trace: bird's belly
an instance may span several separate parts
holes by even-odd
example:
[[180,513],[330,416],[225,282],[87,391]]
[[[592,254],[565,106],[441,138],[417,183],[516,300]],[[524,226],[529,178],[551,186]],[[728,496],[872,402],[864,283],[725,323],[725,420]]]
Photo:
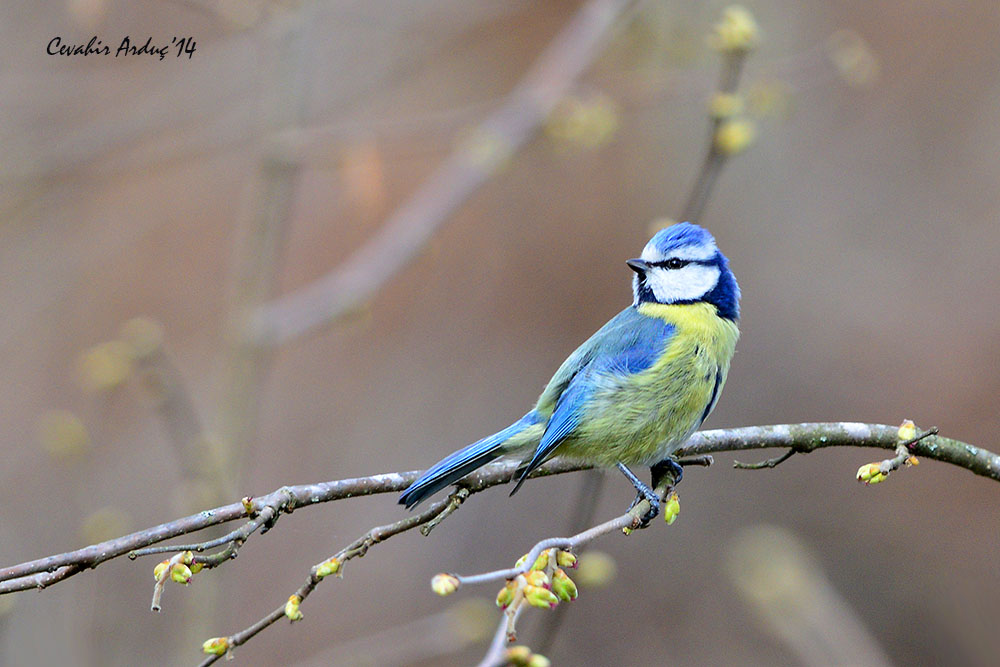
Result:
[[597,388],[587,404],[581,426],[562,446],[559,453],[610,466],[618,462],[636,465],[653,465],[678,449],[700,425],[724,384],[735,342],[682,330],[672,340],[670,346],[653,366],[639,373],[610,372],[601,376]]

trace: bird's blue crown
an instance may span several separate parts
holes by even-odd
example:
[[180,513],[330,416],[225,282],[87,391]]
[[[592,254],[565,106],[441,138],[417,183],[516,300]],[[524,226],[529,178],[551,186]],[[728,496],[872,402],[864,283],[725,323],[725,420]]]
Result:
[[672,251],[690,247],[696,249],[717,250],[715,238],[705,229],[688,221],[671,225],[657,232],[647,244],[647,250],[652,246],[661,255],[665,257]]

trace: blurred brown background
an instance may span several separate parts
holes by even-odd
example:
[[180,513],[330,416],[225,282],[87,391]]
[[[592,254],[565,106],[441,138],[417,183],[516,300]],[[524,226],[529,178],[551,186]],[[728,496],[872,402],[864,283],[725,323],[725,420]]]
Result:
[[[572,92],[600,122],[542,132],[454,213],[422,254],[383,288],[360,315],[281,346],[252,380],[260,412],[237,428],[236,458],[223,463],[235,485],[227,494],[212,484],[212,447],[178,447],[160,418],[154,392],[101,345],[137,315],[161,324],[167,352],[208,429],[226,423],[226,328],[255,210],[273,203],[274,172],[261,169],[270,129],[290,123],[315,131],[292,186],[275,261],[251,256],[248,276],[275,274],[274,294],[286,294],[324,274],[371,236],[475,124],[493,111],[579,7],[580,2],[258,2],[69,0],[3,3],[0,138],[0,456],[0,563],[5,565],[68,549],[286,484],[419,468],[519,417],[567,353],[630,300],[626,258],[636,255],[658,217],[678,215],[706,147],[705,104],[717,79],[718,59],[703,39],[724,3],[648,2],[631,11]],[[1000,9],[995,2],[760,2],[751,4],[764,36],[742,79],[758,126],[758,143],[727,166],[702,220],[728,255],[743,289],[743,335],[724,396],[707,427],[836,420],[896,423],[907,417],[965,441],[997,449],[1000,168]],[[785,619],[815,616],[844,644],[864,626],[874,639],[864,662],[991,664],[1000,612],[1000,486],[959,469],[928,461],[870,489],[856,484],[853,471],[882,453],[852,449],[795,457],[774,471],[733,471],[728,456],[686,475],[679,522],[595,545],[617,559],[618,578],[604,589],[583,589],[548,656],[557,664],[795,664],[837,657],[793,646],[762,610],[792,569],[765,565],[802,548],[805,574],[787,593]],[[201,640],[242,629],[284,600],[311,567],[371,527],[399,519],[403,510],[388,496],[304,509],[245,546],[236,562],[166,591],[162,614],[149,613],[153,561],[114,561],[47,590],[0,599],[0,665],[196,664]],[[426,539],[411,533],[377,547],[308,599],[301,624],[279,623],[236,652],[242,665],[363,664],[367,646],[374,664],[470,664],[485,651],[445,626],[412,624],[466,599],[494,597],[492,584],[440,599],[427,586],[435,571],[475,572],[507,566],[539,538],[566,532],[579,475],[531,483],[510,500],[502,488],[476,496]],[[194,58],[48,57],[50,38],[84,44],[95,34],[107,42],[194,36]],[[597,517],[613,517],[632,497],[618,477],[608,479]],[[289,62],[281,28],[298,19],[304,46]],[[523,618],[521,640],[532,645],[540,610]],[[783,528],[776,533],[740,533],[763,522]],[[745,603],[746,576],[764,606]]]

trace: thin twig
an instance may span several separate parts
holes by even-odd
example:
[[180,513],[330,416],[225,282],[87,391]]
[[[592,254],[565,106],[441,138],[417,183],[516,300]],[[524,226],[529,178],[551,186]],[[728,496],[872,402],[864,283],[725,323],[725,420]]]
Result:
[[340,551],[335,557],[343,562],[356,557],[363,557],[371,546],[400,533],[425,524],[438,518],[452,506],[452,499],[448,498],[433,503],[423,511],[392,523],[370,529],[367,533]]
[[[600,470],[586,471],[581,476],[580,484],[576,501],[572,504],[573,510],[569,531],[576,534],[592,523],[598,502],[601,496],[605,476]],[[569,612],[570,607],[565,605],[559,605],[549,614],[545,616],[541,626],[536,633],[536,643],[538,652],[544,655],[548,652],[566,616]]]
[[428,536],[432,530],[460,507],[464,500],[468,498],[470,494],[469,490],[461,486],[451,494],[448,499],[448,503],[444,510],[421,527],[420,531],[423,536]]
[[752,463],[746,463],[738,461],[733,461],[733,467],[737,469],[749,469],[753,470],[767,468],[773,468],[787,460],[797,452],[793,449],[789,449],[781,455],[758,462]]
[[[649,501],[643,500],[626,513],[568,538],[548,538],[537,543],[521,560],[523,564],[518,567],[488,572],[476,575],[452,575],[462,584],[473,584],[518,578],[533,568],[536,560],[543,551],[556,548],[576,552],[590,542],[604,535],[621,530],[634,528],[639,525],[641,516],[649,509]],[[508,644],[515,640],[515,622],[526,605],[523,600],[507,608],[486,654],[479,665],[504,665],[503,653]]]
[[479,663],[477,667],[499,667],[508,663],[505,657],[505,652],[510,640],[511,630],[525,607],[522,603],[510,615],[506,614],[502,616],[487,652]]
[[184,551],[176,554],[171,558],[167,560],[165,566],[157,577],[155,582],[151,605],[151,610],[157,612],[161,611],[161,599],[166,582],[171,579],[173,567],[178,564],[184,563],[186,554]]
[[897,470],[904,465],[915,464],[917,460],[912,453],[914,444],[930,436],[938,433],[937,427],[933,427],[925,432],[907,440],[897,445],[896,450],[896,456],[884,460],[879,463],[879,472],[884,476],[888,476],[890,472]]
[[184,551],[188,550],[197,553],[225,544],[242,543],[259,528],[266,525],[272,525],[288,502],[282,502],[275,505],[268,505],[261,509],[255,517],[239,528],[221,537],[203,542],[183,545],[170,545],[144,548],[131,551],[128,555],[130,559],[148,555],[178,551]]
[[649,509],[648,501],[642,500],[628,512],[570,537],[552,537],[537,542],[527,554],[523,564],[518,567],[502,569],[473,575],[454,575],[462,585],[475,584],[512,579],[530,570],[542,551],[554,548],[570,551],[576,550],[597,538],[614,531],[637,526],[640,517]]
[[708,454],[702,455],[694,455],[676,459],[676,462],[683,467],[697,466],[702,467],[709,467],[714,465],[714,457]]
[[[84,567],[79,564],[69,564],[19,579],[24,585],[13,590],[23,590],[34,588],[41,590],[46,588],[51,585],[76,574]],[[0,585],[0,594],[6,592]]]
[[[340,551],[333,557],[343,563],[350,559],[363,557],[371,546],[391,537],[434,520],[447,510],[451,502],[450,498],[433,503],[423,511],[387,525],[375,527]],[[285,616],[285,604],[283,604],[248,627],[226,638],[230,650],[243,644],[257,634]],[[301,605],[322,579],[317,573],[318,566],[313,566],[307,580],[293,595],[297,596]],[[200,665],[210,665],[219,659],[222,655],[210,655]]]
[[938,435],[939,431],[938,427],[931,427],[930,429],[902,443],[900,446],[911,450],[914,444],[931,436]]

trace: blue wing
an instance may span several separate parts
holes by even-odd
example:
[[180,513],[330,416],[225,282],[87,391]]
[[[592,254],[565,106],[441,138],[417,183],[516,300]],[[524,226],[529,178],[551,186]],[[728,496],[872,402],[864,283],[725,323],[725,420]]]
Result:
[[619,313],[596,332],[567,358],[550,380],[536,404],[536,411],[543,415],[551,415],[558,401],[578,373],[589,366],[599,357],[612,357],[625,354],[623,362],[647,368],[654,362],[665,342],[673,332],[673,326],[659,319],[641,315],[633,305]]
[[599,376],[636,374],[650,368],[666,348],[675,331],[674,326],[658,318],[642,315],[633,307],[629,307],[612,319],[574,352],[557,372],[543,393],[535,410],[542,411],[546,400],[555,402],[552,414],[534,455],[519,471],[519,479],[511,495],[517,491],[530,473],[544,462],[566,438],[578,427]]

